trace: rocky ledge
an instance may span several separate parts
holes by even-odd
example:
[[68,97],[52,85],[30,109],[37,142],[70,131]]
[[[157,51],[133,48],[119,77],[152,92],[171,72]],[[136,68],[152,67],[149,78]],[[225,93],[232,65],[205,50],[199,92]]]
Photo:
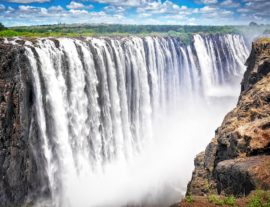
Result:
[[[270,190],[270,72],[270,41],[267,39],[261,39],[253,43],[251,54],[247,61],[247,70],[241,84],[241,93],[236,107],[231,112],[227,114],[222,124],[216,131],[215,136],[204,152],[200,153],[195,160],[195,169],[193,173],[192,178],[188,185],[186,196],[194,196],[204,202],[207,197],[214,194],[224,196],[232,195],[236,197],[243,197],[248,196],[253,190]],[[187,206],[186,200],[183,200],[180,206]],[[193,204],[188,206],[200,206],[199,202]]]

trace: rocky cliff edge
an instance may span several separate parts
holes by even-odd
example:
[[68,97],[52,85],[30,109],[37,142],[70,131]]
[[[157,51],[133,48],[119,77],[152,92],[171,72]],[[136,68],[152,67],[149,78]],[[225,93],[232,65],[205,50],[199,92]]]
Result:
[[226,115],[222,124],[216,131],[215,136],[207,147],[205,151],[198,154],[195,160],[195,170],[193,171],[192,178],[188,185],[186,197],[179,206],[188,206],[187,203],[191,206],[200,206],[200,202],[187,202],[187,198],[193,196],[202,201],[210,195],[214,195],[242,197],[248,196],[253,190],[270,190],[270,39],[260,39],[253,43],[251,53],[246,63],[247,67],[241,86],[241,93],[236,107]]

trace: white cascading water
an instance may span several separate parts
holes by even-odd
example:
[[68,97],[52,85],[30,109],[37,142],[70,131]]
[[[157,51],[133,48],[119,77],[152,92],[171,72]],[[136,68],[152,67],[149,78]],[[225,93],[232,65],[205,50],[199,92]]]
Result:
[[[149,205],[168,206],[178,201],[184,192],[193,167],[193,158],[210,140],[213,133],[225,114],[235,102],[240,88],[239,84],[245,68],[244,64],[249,52],[241,35],[227,35],[194,35],[192,45],[186,46],[177,38],[154,37],[98,38],[74,39],[70,38],[40,39],[36,42],[25,44],[27,56],[32,70],[37,118],[43,144],[44,154],[47,160],[47,173],[52,197],[49,206],[66,207]],[[221,106],[217,104],[219,100],[223,100]]]

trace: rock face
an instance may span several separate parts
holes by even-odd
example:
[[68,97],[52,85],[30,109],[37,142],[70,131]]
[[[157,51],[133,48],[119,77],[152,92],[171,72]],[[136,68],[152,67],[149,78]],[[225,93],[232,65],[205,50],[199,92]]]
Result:
[[246,195],[253,190],[258,189],[262,189],[266,190],[270,189],[270,156],[253,156],[251,157],[234,159],[230,160],[223,161],[218,164],[216,168],[216,173],[218,181],[218,184],[217,188],[219,192],[223,190],[227,194],[240,195]]
[[192,179],[188,185],[187,195],[196,195],[203,196],[211,193],[226,194],[232,194],[238,196],[244,196],[249,194],[252,190],[257,189],[270,190],[270,108],[270,41],[259,40],[252,45],[252,50],[247,62],[248,67],[241,84],[242,91],[237,105],[225,118],[222,124],[216,131],[215,137],[208,146],[205,151],[199,154],[195,160],[195,169],[193,173]]
[[37,195],[42,193],[46,195],[46,179],[44,166],[44,159],[40,153],[40,143],[37,134],[38,132],[30,115],[34,112],[32,105],[33,99],[31,80],[31,74],[26,63],[27,59],[24,55],[24,49],[17,45],[8,44],[3,42],[5,40],[0,40],[0,167],[0,206],[16,206],[31,200]]

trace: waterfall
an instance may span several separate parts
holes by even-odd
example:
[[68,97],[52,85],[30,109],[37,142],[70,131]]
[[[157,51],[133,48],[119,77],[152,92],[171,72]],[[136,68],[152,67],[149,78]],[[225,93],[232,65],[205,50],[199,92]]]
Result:
[[[102,183],[122,185],[121,192],[127,190],[125,184],[131,182],[136,182],[136,178],[125,172],[143,173],[143,168],[140,172],[133,166],[144,166],[136,163],[144,152],[154,148],[157,137],[162,137],[158,128],[167,121],[164,117],[174,114],[179,108],[183,109],[191,102],[196,104],[196,100],[203,100],[196,107],[198,111],[205,101],[206,107],[212,97],[232,96],[240,81],[245,69],[244,63],[248,55],[248,50],[241,35],[197,35],[193,36],[192,44],[187,46],[178,38],[168,37],[137,37],[63,38],[50,39],[46,38],[37,39],[35,43],[29,42],[25,43],[26,53],[29,60],[33,78],[33,84],[35,96],[35,107],[44,153],[47,160],[47,172],[51,194],[51,205],[56,207],[95,206],[108,206],[109,201],[112,207],[127,204],[139,198],[135,196],[122,202],[119,198],[113,199],[114,191],[108,188],[108,202],[106,197],[102,198],[103,192],[107,185]],[[186,125],[185,120],[176,120],[180,127]],[[179,114],[184,119],[189,108]],[[229,94],[224,93],[228,88],[232,88]],[[160,143],[165,142],[169,132]],[[147,181],[139,186],[147,186]],[[187,136],[178,139],[189,139]]]

